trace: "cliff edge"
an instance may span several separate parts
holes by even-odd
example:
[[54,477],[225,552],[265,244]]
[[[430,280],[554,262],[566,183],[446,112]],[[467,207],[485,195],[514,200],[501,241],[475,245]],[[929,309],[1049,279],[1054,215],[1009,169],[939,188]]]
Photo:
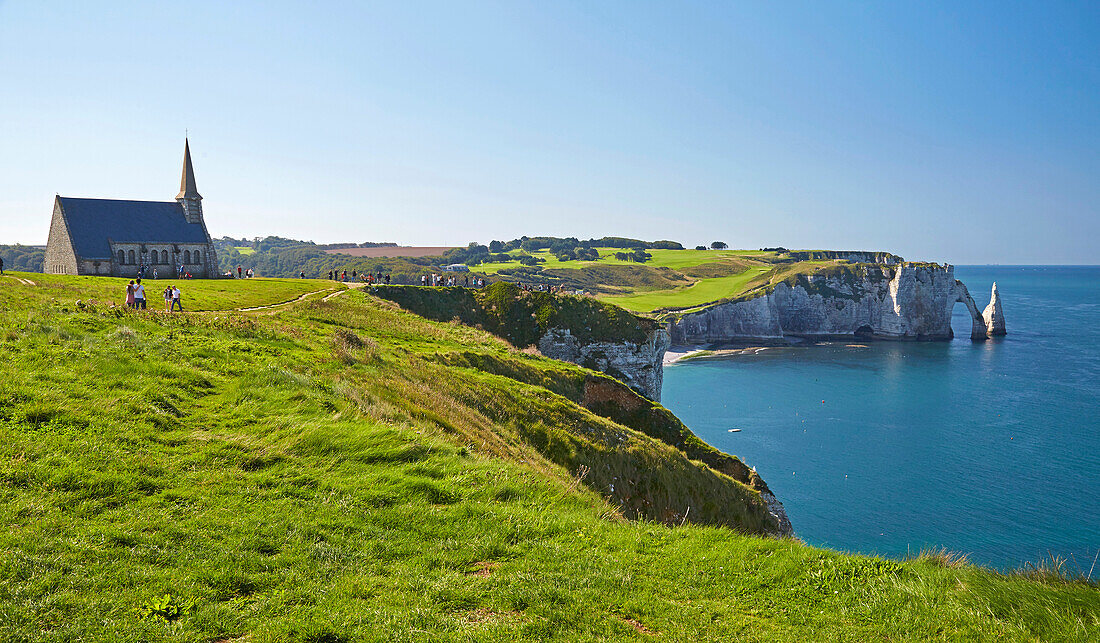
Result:
[[421,316],[440,321],[458,320],[468,325],[480,327],[507,340],[520,349],[535,345],[543,355],[605,373],[621,381],[640,394],[656,402],[660,402],[663,379],[663,357],[670,344],[670,337],[664,324],[655,320],[637,316],[619,307],[587,297],[526,291],[511,283],[499,282],[478,290],[455,287],[378,286],[371,293],[392,301]]

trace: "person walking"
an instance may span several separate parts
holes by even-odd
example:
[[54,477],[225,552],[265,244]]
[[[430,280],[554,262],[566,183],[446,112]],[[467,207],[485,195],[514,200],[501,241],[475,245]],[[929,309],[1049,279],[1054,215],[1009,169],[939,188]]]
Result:
[[2,258],[0,258],[0,275],[4,274],[3,273],[4,266],[4,262]]
[[172,294],[173,285],[168,285],[162,294],[164,299],[166,312],[171,312]]
[[171,295],[171,302],[172,308],[176,309],[180,312],[183,312],[182,304],[181,293],[180,289],[176,286],[172,286]]
[[238,265],[236,270],[237,270],[238,279],[244,278],[243,277],[243,271],[242,266]]
[[130,280],[126,287],[126,307],[131,309],[134,308],[134,281]]
[[134,294],[134,308],[137,309],[144,310],[147,308],[146,304],[145,289],[141,282],[141,278],[138,278],[134,287],[133,296]]

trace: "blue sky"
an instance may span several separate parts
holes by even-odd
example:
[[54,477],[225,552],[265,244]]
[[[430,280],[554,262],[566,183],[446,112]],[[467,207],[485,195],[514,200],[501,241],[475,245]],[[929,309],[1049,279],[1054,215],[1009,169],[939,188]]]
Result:
[[369,240],[441,246],[535,234],[669,238],[693,245],[719,239],[738,247],[885,249],[910,258],[963,263],[1100,263],[1100,3],[904,3],[396,2],[390,3],[0,2],[0,243],[45,243],[53,195],[168,200],[177,192],[184,130],[190,130],[194,165],[212,235],[278,235],[324,242]]

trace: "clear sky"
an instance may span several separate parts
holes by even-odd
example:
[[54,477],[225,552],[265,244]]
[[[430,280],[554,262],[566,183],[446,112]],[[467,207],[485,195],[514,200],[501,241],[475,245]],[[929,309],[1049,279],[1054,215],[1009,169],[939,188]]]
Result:
[[534,235],[664,237],[692,245],[721,239],[736,247],[883,249],[911,258],[964,263],[1100,263],[1100,3],[1040,2],[735,3],[581,2],[69,2],[0,0],[0,243],[45,243],[53,195],[170,201],[178,190],[184,131],[188,131],[210,234],[443,245]]

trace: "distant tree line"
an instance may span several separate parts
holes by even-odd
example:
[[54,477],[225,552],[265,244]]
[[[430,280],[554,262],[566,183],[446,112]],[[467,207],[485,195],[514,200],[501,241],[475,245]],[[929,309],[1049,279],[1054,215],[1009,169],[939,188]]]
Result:
[[553,254],[566,250],[574,250],[578,248],[597,248],[601,247],[612,248],[675,249],[684,249],[680,243],[668,240],[650,241],[619,237],[605,237],[597,239],[580,240],[575,237],[562,238],[556,237],[532,237],[524,236],[507,242],[493,241],[489,244],[490,251],[494,253],[507,252],[511,250],[520,249],[530,252],[548,250]]
[[325,250],[330,250],[354,248],[397,247],[397,242],[374,242],[317,244],[312,241],[303,241],[275,236],[236,239],[228,236],[224,236],[219,239],[214,240],[217,250],[241,247],[247,247],[256,250],[266,250],[274,248],[281,248],[310,246]]
[[597,248],[623,248],[631,251],[616,253],[616,257],[626,261],[644,262],[652,258],[646,249],[684,249],[680,243],[667,240],[649,241],[620,237],[607,237],[582,240],[575,237],[564,238],[543,236],[537,237],[523,236],[509,241],[492,240],[487,247],[473,242],[466,248],[452,250],[446,256],[454,261],[476,266],[481,263],[517,261],[526,266],[532,266],[544,261],[536,257],[521,255],[517,257],[508,253],[515,250],[521,250],[527,253],[547,251],[561,261],[595,261],[600,257]]
[[0,245],[0,257],[4,262],[4,270],[42,273],[44,269],[44,263],[45,247],[27,246],[19,244],[13,245]]
[[643,263],[651,259],[652,255],[643,248],[636,248],[631,252],[616,252],[614,256],[617,260]]
[[237,266],[254,269],[258,276],[294,278],[303,273],[309,278],[326,278],[331,270],[338,273],[346,270],[350,279],[353,273],[390,274],[394,283],[418,284],[420,275],[438,271],[439,258],[411,257],[385,258],[356,257],[342,254],[330,254],[315,245],[270,247],[244,256],[234,249],[218,251],[219,268],[223,272],[235,272]]
[[[493,240],[487,245],[471,241],[467,246],[451,249],[438,256],[386,258],[364,258],[325,253],[326,249],[392,246],[397,244],[369,242],[326,245],[274,236],[241,240],[226,236],[215,241],[221,271],[233,272],[237,266],[253,267],[259,275],[277,277],[295,277],[304,271],[308,277],[326,276],[329,270],[367,271],[377,273],[378,269],[394,271],[394,283],[405,282],[397,275],[408,276],[411,282],[421,274],[451,264],[463,264],[473,267],[486,263],[512,263],[527,269],[535,269],[546,260],[530,253],[548,251],[560,261],[593,261],[599,258],[598,248],[623,248],[613,256],[620,261],[643,263],[653,258],[648,249],[684,249],[680,243],[666,240],[646,241],[622,237],[607,237],[582,240],[575,237],[522,237],[508,241]],[[237,248],[249,247],[254,251],[247,255],[241,254]],[[523,253],[510,254],[518,249]]]

